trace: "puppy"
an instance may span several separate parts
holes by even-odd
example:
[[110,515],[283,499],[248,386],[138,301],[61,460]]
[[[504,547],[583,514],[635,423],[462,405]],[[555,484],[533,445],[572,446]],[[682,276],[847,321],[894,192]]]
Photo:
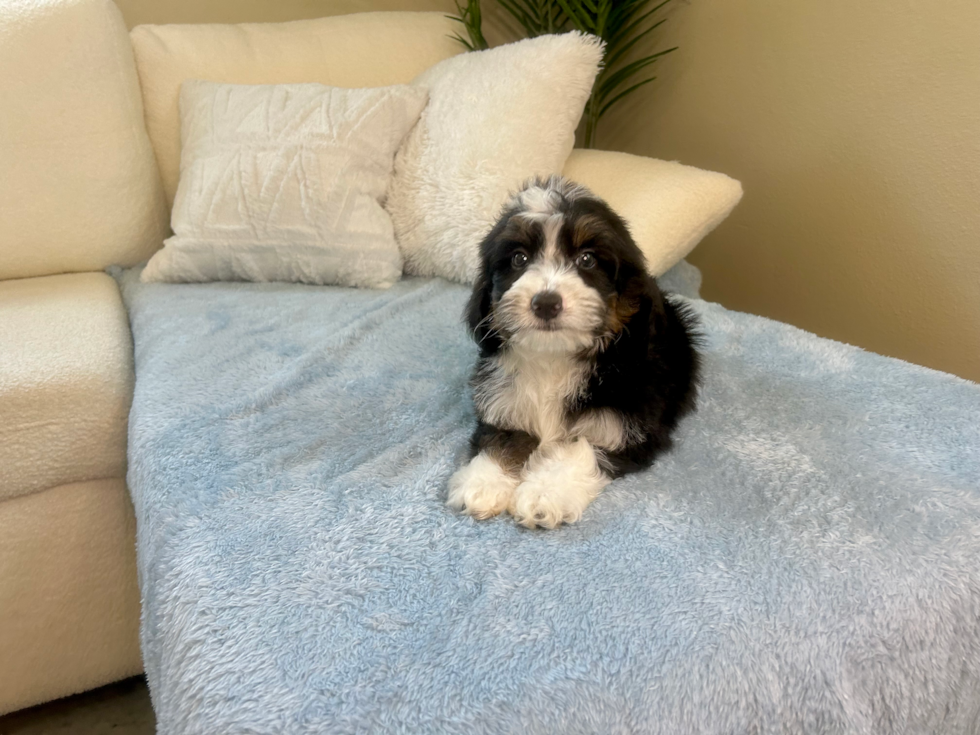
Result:
[[472,384],[478,424],[471,440],[471,460],[450,479],[448,505],[483,520],[506,511],[524,526],[550,528],[579,520],[586,507],[612,479],[649,467],[657,456],[671,446],[671,435],[679,420],[694,408],[699,367],[693,314],[662,296],[623,220],[589,190],[558,176],[532,182],[510,200],[501,218],[480,246],[480,269],[464,317],[480,351]]

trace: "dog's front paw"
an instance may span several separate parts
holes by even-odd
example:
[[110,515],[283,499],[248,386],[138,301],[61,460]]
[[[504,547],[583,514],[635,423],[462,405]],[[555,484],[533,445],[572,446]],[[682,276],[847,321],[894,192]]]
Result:
[[564,523],[572,523],[580,519],[583,511],[592,500],[577,498],[554,487],[542,478],[536,479],[520,484],[515,497],[515,501],[509,510],[517,522],[529,528],[538,527],[552,529]]
[[479,520],[491,518],[506,510],[512,500],[519,480],[506,472],[492,458],[480,453],[464,467],[457,471],[450,480],[447,504],[454,509],[461,510]]
[[530,459],[525,480],[515,490],[513,503],[508,509],[518,523],[530,528],[539,527],[551,529],[565,523],[572,523],[578,521],[587,507],[610,480],[599,468],[594,450],[585,440],[580,439],[570,443],[544,448],[535,453]]

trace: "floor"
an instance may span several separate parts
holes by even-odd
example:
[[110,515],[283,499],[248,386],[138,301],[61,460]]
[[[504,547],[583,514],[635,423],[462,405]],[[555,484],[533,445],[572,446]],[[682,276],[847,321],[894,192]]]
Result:
[[155,733],[155,721],[144,677],[135,677],[88,692],[23,710],[0,717],[0,735],[147,735]]

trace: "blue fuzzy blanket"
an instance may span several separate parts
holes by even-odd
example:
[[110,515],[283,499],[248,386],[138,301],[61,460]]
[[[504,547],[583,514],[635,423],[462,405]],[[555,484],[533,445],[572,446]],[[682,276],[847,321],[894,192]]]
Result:
[[706,369],[699,412],[682,423],[677,448],[648,471],[612,483],[576,525],[549,532],[520,529],[506,517],[478,523],[443,506],[447,480],[459,461],[474,419],[465,387],[475,352],[459,321],[466,290],[439,280],[407,280],[386,291],[253,284],[143,285],[132,271],[120,276],[134,331],[137,379],[130,426],[129,481],[137,513],[144,660],[161,733],[888,733],[980,733],[980,385],[820,339],[791,327],[693,299],[705,329]]

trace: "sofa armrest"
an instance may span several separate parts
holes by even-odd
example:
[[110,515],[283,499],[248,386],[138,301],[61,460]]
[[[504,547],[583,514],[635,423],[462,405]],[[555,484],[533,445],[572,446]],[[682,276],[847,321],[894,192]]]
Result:
[[625,219],[636,242],[647,258],[648,270],[658,277],[684,257],[731,212],[742,196],[741,183],[725,175],[679,164],[625,153],[575,149],[567,160],[563,173],[567,177],[587,186]]

